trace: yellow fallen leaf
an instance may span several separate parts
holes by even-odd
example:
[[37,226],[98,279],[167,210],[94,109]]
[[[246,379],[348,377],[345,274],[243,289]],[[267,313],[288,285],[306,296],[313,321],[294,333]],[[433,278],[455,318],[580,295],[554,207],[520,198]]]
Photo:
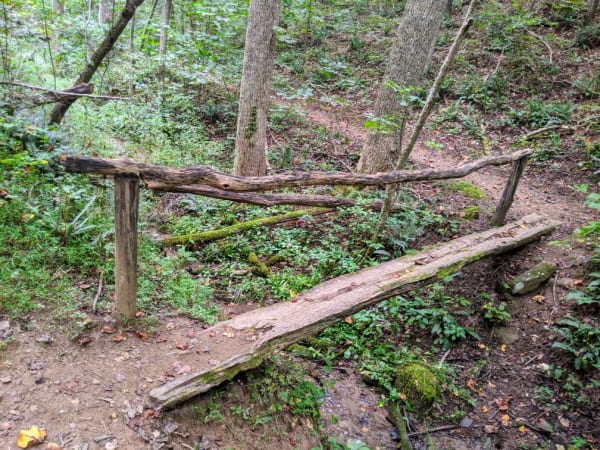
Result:
[[489,410],[489,408],[488,407],[484,405],[481,409],[483,413],[487,413]]
[[510,416],[507,414],[501,414],[500,416],[502,425],[507,426],[511,425],[510,424]]
[[354,323],[353,322],[353,321],[352,317],[348,316],[343,320],[347,323],[350,324]]
[[500,348],[500,349],[502,352],[506,352],[507,348],[507,345],[506,344],[502,344]]
[[22,448],[28,448],[32,446],[37,445],[43,442],[46,436],[45,430],[36,426],[32,426],[29,430],[20,430],[20,434],[17,441],[17,445]]
[[524,425],[520,425],[518,428],[518,431],[522,433],[525,433],[526,431],[526,429]]

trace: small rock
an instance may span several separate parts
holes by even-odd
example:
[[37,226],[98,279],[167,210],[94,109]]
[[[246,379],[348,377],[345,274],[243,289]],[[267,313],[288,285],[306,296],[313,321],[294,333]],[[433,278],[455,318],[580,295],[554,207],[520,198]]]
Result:
[[42,372],[37,372],[35,376],[35,384],[40,384],[44,383],[45,380]]
[[112,440],[110,441],[105,443],[104,445],[104,449],[107,450],[113,450],[117,449],[118,442],[116,441],[118,440]]
[[31,361],[28,365],[29,370],[33,371],[37,371],[43,369],[44,367],[42,362],[35,360],[33,361]]
[[494,425],[485,425],[484,428],[484,432],[487,434],[494,434],[498,432],[498,427]]
[[460,427],[463,428],[468,428],[473,424],[473,420],[467,417],[465,417],[461,420],[460,424]]
[[52,341],[52,339],[50,335],[41,335],[34,340],[37,342],[43,344],[50,344]]
[[10,376],[5,376],[0,378],[0,382],[3,382],[1,383],[6,384],[11,383],[12,379]]
[[520,337],[518,330],[508,327],[498,327],[494,329],[494,333],[503,344],[510,345],[517,341]]
[[532,268],[520,274],[513,280],[512,287],[512,294],[521,295],[533,291],[539,287],[554,274],[556,267],[555,263],[547,262],[541,262]]

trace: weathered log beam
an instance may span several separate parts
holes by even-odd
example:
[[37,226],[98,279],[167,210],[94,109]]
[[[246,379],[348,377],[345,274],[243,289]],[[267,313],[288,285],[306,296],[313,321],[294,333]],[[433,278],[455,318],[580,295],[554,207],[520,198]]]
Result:
[[211,327],[198,335],[198,345],[204,349],[202,353],[194,355],[195,373],[156,388],[150,392],[150,398],[156,405],[171,407],[234,377],[238,372],[258,366],[264,359],[297,341],[316,333],[345,317],[380,301],[414,288],[417,284],[456,272],[466,265],[482,258],[507,252],[536,240],[552,231],[558,223],[536,215],[530,215],[516,222],[497,228],[459,238],[430,248],[417,253],[351,274],[340,276],[315,287],[287,302],[257,309]]
[[453,168],[440,169],[403,170],[368,174],[329,172],[298,172],[260,177],[240,177],[227,174],[206,166],[198,166],[176,169],[172,169],[150,164],[136,162],[130,159],[106,159],[80,156],[64,155],[61,159],[67,170],[74,172],[103,174],[101,175],[135,174],[147,183],[159,183],[164,186],[199,185],[206,185],[227,191],[244,192],[271,190],[286,187],[299,187],[325,185],[356,185],[367,186],[395,184],[410,181],[437,180],[463,177],[484,167],[502,165],[526,157],[532,153],[532,149],[524,149],[510,154],[485,157]]
[[[167,186],[161,183],[151,182],[147,182],[146,187],[153,190],[159,191],[183,193],[187,193],[236,202],[268,207],[280,205],[310,206],[315,207],[329,208],[350,207],[355,206],[359,203],[354,199],[325,195],[269,193],[232,192],[203,185],[195,185]],[[382,202],[378,200],[361,206],[372,210],[379,211],[382,206]],[[402,210],[407,209],[405,205],[397,204],[392,207],[392,211]]]

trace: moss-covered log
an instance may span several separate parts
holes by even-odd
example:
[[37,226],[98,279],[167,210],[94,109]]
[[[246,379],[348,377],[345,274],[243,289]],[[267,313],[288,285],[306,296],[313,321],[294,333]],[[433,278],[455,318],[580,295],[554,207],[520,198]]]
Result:
[[257,309],[216,325],[197,335],[198,344],[204,351],[194,356],[194,363],[196,372],[152,390],[149,396],[156,405],[171,407],[234,377],[238,372],[257,366],[267,357],[290,345],[316,333],[345,317],[380,301],[414,288],[416,284],[434,279],[440,274],[459,270],[466,265],[488,256],[501,254],[527,244],[552,231],[558,223],[535,215],[530,215],[516,222],[494,229],[462,237],[380,265],[335,278],[313,288],[289,301]]
[[291,221],[306,215],[315,215],[324,214],[333,211],[332,209],[320,208],[314,208],[306,210],[299,210],[286,213],[281,215],[262,218],[239,223],[222,228],[208,231],[183,235],[173,236],[163,238],[157,241],[163,246],[182,245],[188,245],[217,240],[222,239],[233,234],[237,234],[258,226],[267,226]]

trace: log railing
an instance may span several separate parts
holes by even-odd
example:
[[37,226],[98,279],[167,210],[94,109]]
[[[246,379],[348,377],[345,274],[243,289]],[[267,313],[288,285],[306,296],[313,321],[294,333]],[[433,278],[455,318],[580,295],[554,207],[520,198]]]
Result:
[[486,157],[451,168],[437,169],[401,170],[371,174],[328,172],[296,172],[259,177],[243,177],[230,175],[206,166],[197,166],[175,169],[139,162],[129,159],[109,159],[69,155],[62,155],[59,159],[68,171],[73,172],[115,176],[115,304],[113,313],[118,320],[128,320],[133,318],[136,311],[137,289],[137,227],[140,180],[147,188],[161,191],[184,192],[234,201],[263,205],[286,204],[334,207],[354,205],[354,200],[331,196],[266,193],[260,192],[287,187],[300,187],[326,185],[377,186],[410,182],[460,178],[487,166],[497,166],[512,163],[513,168],[491,223],[495,227],[503,224],[528,159],[532,152],[529,148],[508,154]]

